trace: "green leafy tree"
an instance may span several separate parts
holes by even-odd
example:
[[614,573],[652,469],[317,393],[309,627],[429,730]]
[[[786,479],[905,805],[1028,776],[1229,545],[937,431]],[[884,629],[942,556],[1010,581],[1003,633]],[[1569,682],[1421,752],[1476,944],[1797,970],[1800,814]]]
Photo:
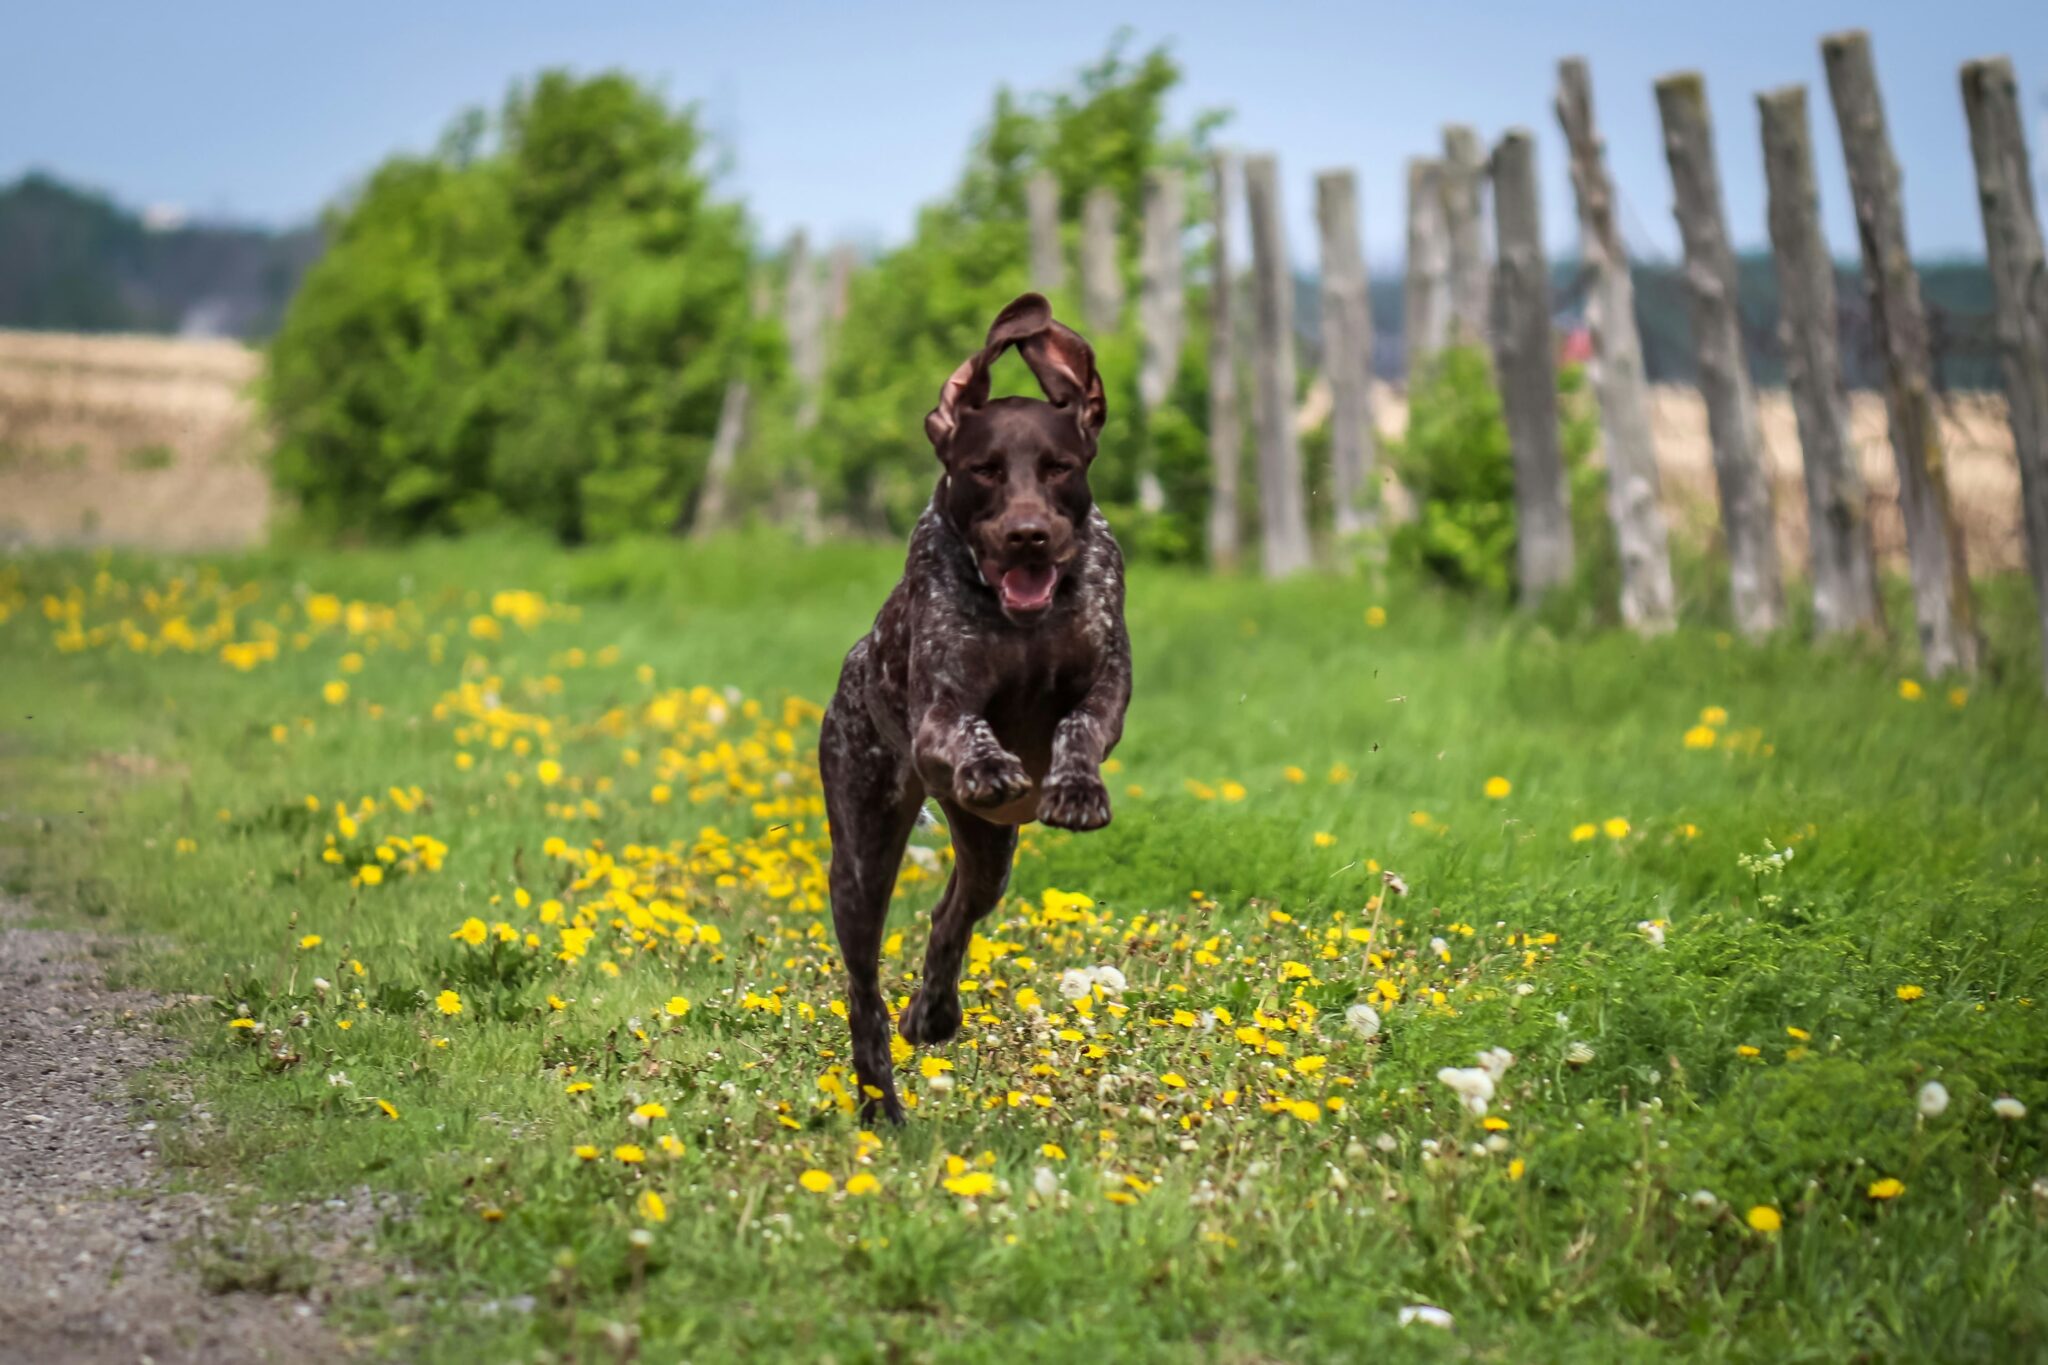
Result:
[[[1110,186],[1123,206],[1120,261],[1132,288],[1145,173],[1156,166],[1180,166],[1188,177],[1191,222],[1205,217],[1207,145],[1221,114],[1205,113],[1183,128],[1170,128],[1164,102],[1180,80],[1180,68],[1163,48],[1130,57],[1122,34],[1099,61],[1083,69],[1070,88],[1030,98],[1000,90],[953,194],[923,209],[912,241],[884,255],[853,281],[846,343],[836,348],[811,461],[828,498],[860,524],[901,531],[924,506],[935,472],[921,426],[947,373],[980,344],[993,313],[1030,285],[1024,184],[1035,169],[1050,169],[1061,184],[1064,221],[1076,223],[1084,195],[1096,185]],[[1181,365],[1182,382],[1146,431],[1138,409],[1136,376],[1140,346],[1134,318],[1110,333],[1090,331],[1111,409],[1092,483],[1136,548],[1182,558],[1195,552],[1206,507],[1203,370],[1199,363]],[[1148,440],[1168,493],[1170,512],[1163,525],[1147,525],[1132,508],[1139,451]],[[997,369],[996,392],[1034,392],[1028,372],[1013,359]],[[1055,297],[1056,311],[1077,320],[1078,298]],[[1197,324],[1183,354],[1199,359],[1205,343]],[[1190,321],[1206,315],[1193,299]]]
[[280,438],[274,476],[319,527],[384,536],[453,531],[504,522],[532,524],[570,542],[669,527],[695,491],[728,379],[744,361],[774,354],[773,331],[749,320],[749,237],[739,207],[714,201],[702,164],[703,138],[693,118],[617,73],[584,79],[553,71],[512,92],[494,121],[474,110],[457,121],[434,156],[390,159],[328,224],[329,248],[297,294],[272,347],[266,398]]

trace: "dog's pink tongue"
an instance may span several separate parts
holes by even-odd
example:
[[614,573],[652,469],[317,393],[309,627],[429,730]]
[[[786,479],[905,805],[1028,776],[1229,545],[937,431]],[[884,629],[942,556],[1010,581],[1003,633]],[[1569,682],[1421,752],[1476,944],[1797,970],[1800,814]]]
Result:
[[1058,572],[1052,565],[1011,568],[1000,578],[1000,593],[1005,606],[1014,609],[1037,609],[1050,603]]

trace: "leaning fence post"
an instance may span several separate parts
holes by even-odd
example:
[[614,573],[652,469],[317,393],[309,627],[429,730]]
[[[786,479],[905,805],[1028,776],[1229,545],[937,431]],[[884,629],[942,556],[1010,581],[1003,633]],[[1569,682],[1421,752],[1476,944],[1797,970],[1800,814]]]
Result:
[[1930,673],[1976,672],[1981,651],[1963,543],[1948,494],[1943,446],[1932,401],[1927,325],[1916,272],[1908,254],[1897,164],[1892,153],[1867,34],[1849,30],[1823,38],[1822,53],[1847,163],[1873,321],[1884,360],[1890,433],[1897,468],[1923,660]]
[[1052,171],[1042,168],[1030,173],[1025,186],[1030,247],[1030,267],[1033,286],[1045,294],[1057,294],[1066,287],[1066,270],[1061,238],[1058,182]]
[[1330,170],[1316,176],[1317,214],[1321,247],[1321,325],[1324,369],[1333,394],[1331,454],[1335,533],[1343,537],[1365,530],[1371,519],[1365,504],[1376,459],[1376,441],[1370,395],[1373,346],[1367,275],[1361,249],[1355,176],[1348,170]]
[[1081,281],[1084,319],[1091,329],[1101,332],[1114,331],[1120,323],[1124,304],[1123,279],[1117,256],[1118,206],[1115,191],[1106,186],[1096,186],[1088,192],[1084,204],[1081,250]]
[[2043,633],[2044,655],[2043,682],[2048,687],[2048,274],[2040,226],[2035,214],[2030,162],[2022,125],[2015,75],[2007,58],[1965,63],[1961,77],[1995,298],[1995,320],[2021,482],[2024,526]]
[[[1185,311],[1182,242],[1185,208],[1181,171],[1162,167],[1149,172],[1145,182],[1139,311],[1142,351],[1139,379],[1139,400],[1148,420],[1168,401],[1177,378],[1185,325]],[[1155,513],[1165,505],[1154,444],[1149,433],[1141,457],[1138,485],[1140,507]]]
[[[696,537],[723,530],[728,525],[731,481],[751,418],[751,388],[750,367],[744,357],[736,374],[729,381],[725,391],[697,502],[689,523],[689,532]],[[772,291],[765,275],[757,274],[750,290],[750,306],[754,319],[766,317],[772,309]]]
[[1780,335],[1801,445],[1808,510],[1810,555],[1817,630],[1824,634],[1855,630],[1882,631],[1884,620],[1868,520],[1864,485],[1847,432],[1846,402],[1840,363],[1833,263],[1821,231],[1811,149],[1805,88],[1796,85],[1758,95],[1768,195],[1768,219],[1780,294]]
[[1431,358],[1444,348],[1449,334],[1449,244],[1446,237],[1441,186],[1443,166],[1435,160],[1416,158],[1407,163],[1407,227],[1404,281],[1404,322],[1407,380],[1411,393],[1423,375]]
[[1586,320],[1593,344],[1591,377],[1599,404],[1608,483],[1608,506],[1615,533],[1622,579],[1620,609],[1624,624],[1647,635],[1669,630],[1675,622],[1676,596],[1669,556],[1667,528],[1659,501],[1659,476],[1650,422],[1647,384],[1636,321],[1630,267],[1615,215],[1615,196],[1594,122],[1589,71],[1583,59],[1569,58],[1560,63],[1556,111],[1570,148],[1571,172],[1580,225],[1581,257],[1587,273]]
[[1301,459],[1294,417],[1296,364],[1293,322],[1294,284],[1283,233],[1275,157],[1257,154],[1245,159],[1244,174],[1252,229],[1254,304],[1257,332],[1255,411],[1262,567],[1267,578],[1285,577],[1310,566],[1311,552],[1302,483]]
[[1729,243],[1702,77],[1687,71],[1658,80],[1656,88],[1685,259],[1685,273],[1699,377],[1706,408],[1730,562],[1733,616],[1737,629],[1749,637],[1766,633],[1781,625],[1783,605],[1771,489],[1763,461],[1764,450],[1737,309],[1735,260]]
[[1498,253],[1495,284],[1498,311],[1492,331],[1498,381],[1513,457],[1516,509],[1517,579],[1521,604],[1533,607],[1546,592],[1570,580],[1573,570],[1573,539],[1560,442],[1547,258],[1543,247],[1532,135],[1525,129],[1510,129],[1494,149],[1492,169]]
[[1490,300],[1489,265],[1485,243],[1483,202],[1488,169],[1485,151],[1476,130],[1466,125],[1451,125],[1444,128],[1440,186],[1448,250],[1448,298],[1451,340],[1457,344],[1484,345],[1488,335]]
[[1211,497],[1207,536],[1209,560],[1213,568],[1235,569],[1240,553],[1239,505],[1240,467],[1243,438],[1238,399],[1236,324],[1232,304],[1235,287],[1230,247],[1234,217],[1236,166],[1229,152],[1217,152],[1211,163],[1213,223],[1209,353],[1209,446],[1211,465]]

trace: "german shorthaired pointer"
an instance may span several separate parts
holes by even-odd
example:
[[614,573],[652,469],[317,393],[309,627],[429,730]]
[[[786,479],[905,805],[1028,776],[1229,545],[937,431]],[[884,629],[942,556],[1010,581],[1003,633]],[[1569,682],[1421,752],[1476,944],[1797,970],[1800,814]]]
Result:
[[[1088,342],[1052,317],[1045,298],[1027,293],[997,315],[982,349],[951,374],[924,425],[944,471],[911,537],[905,571],[867,635],[851,649],[821,728],[820,762],[832,840],[830,891],[835,928],[849,977],[849,1019],[865,1117],[904,1118],[892,1076],[888,1012],[878,974],[885,922],[907,841],[927,796],[941,803],[956,857],[951,877],[934,911],[923,975],[896,1027],[911,1044],[938,1044],[953,1037],[962,1022],[957,980],[974,924],[997,906],[1008,882],[1019,826],[1033,819],[1071,830],[1101,829],[1112,817],[1099,766],[1118,741],[1131,686],[1121,553],[1086,481],[1107,408]],[[990,400],[989,367],[1015,345],[1050,401],[1016,397]]]

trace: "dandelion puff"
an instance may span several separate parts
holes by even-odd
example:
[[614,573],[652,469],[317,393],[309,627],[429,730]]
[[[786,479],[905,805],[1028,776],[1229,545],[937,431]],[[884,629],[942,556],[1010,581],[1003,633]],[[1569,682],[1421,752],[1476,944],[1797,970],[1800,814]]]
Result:
[[1095,984],[1100,986],[1108,994],[1119,995],[1126,989],[1127,983],[1125,976],[1119,969],[1112,965],[1102,964],[1091,969],[1091,975]]
[[1481,1067],[1487,1072],[1494,1081],[1498,1081],[1515,1062],[1514,1054],[1503,1048],[1495,1047],[1480,1052],[1477,1058]]
[[1698,1189],[1689,1198],[1692,1205],[1703,1212],[1712,1212],[1719,1208],[1720,1200],[1715,1194],[1705,1189]]
[[1516,984],[1513,992],[1519,997],[1526,997],[1535,993],[1536,987],[1531,983],[1524,982]]
[[1437,1079],[1458,1094],[1460,1103],[1474,1116],[1483,1117],[1487,1111],[1488,1103],[1494,1094],[1495,1078],[1490,1071],[1482,1067],[1466,1068],[1447,1068],[1438,1070]]
[[1378,1036],[1382,1026],[1381,1016],[1373,1006],[1364,1002],[1357,1002],[1346,1009],[1345,1016],[1347,1024],[1361,1037],[1371,1039]]
[[1398,1140],[1390,1133],[1383,1132],[1374,1137],[1374,1145],[1380,1152],[1390,1154],[1398,1149]]
[[1660,949],[1665,946],[1666,938],[1664,926],[1654,921],[1639,921],[1636,927],[1645,937],[1652,946]]
[[1382,871],[1382,883],[1394,894],[1398,896],[1406,896],[1409,891],[1408,885],[1400,875],[1390,870]]
[[1919,1091],[1917,1101],[1918,1112],[1925,1118],[1935,1118],[1944,1113],[1950,1102],[1950,1095],[1944,1085],[1936,1080],[1930,1080]]
[[2027,1113],[2027,1106],[2021,1101],[2009,1095],[2002,1095],[1992,1102],[1992,1110],[1998,1117],[2011,1121],[2016,1121],[2025,1117]]
[[1035,1171],[1033,1177],[1033,1189],[1043,1199],[1050,1200],[1059,1190],[1059,1178],[1050,1166],[1039,1166]]
[[1584,1066],[1594,1060],[1596,1053],[1590,1045],[1582,1041],[1573,1041],[1567,1047],[1565,1057],[1567,1064],[1576,1067]]
[[1069,969],[1063,973],[1058,986],[1058,993],[1066,1000],[1078,1000],[1090,994],[1093,984],[1093,977],[1089,972],[1078,969]]
[[1447,1310],[1431,1305],[1410,1305],[1399,1309],[1397,1315],[1397,1325],[1404,1327],[1417,1323],[1444,1330],[1452,1329],[1454,1322],[1453,1317]]

